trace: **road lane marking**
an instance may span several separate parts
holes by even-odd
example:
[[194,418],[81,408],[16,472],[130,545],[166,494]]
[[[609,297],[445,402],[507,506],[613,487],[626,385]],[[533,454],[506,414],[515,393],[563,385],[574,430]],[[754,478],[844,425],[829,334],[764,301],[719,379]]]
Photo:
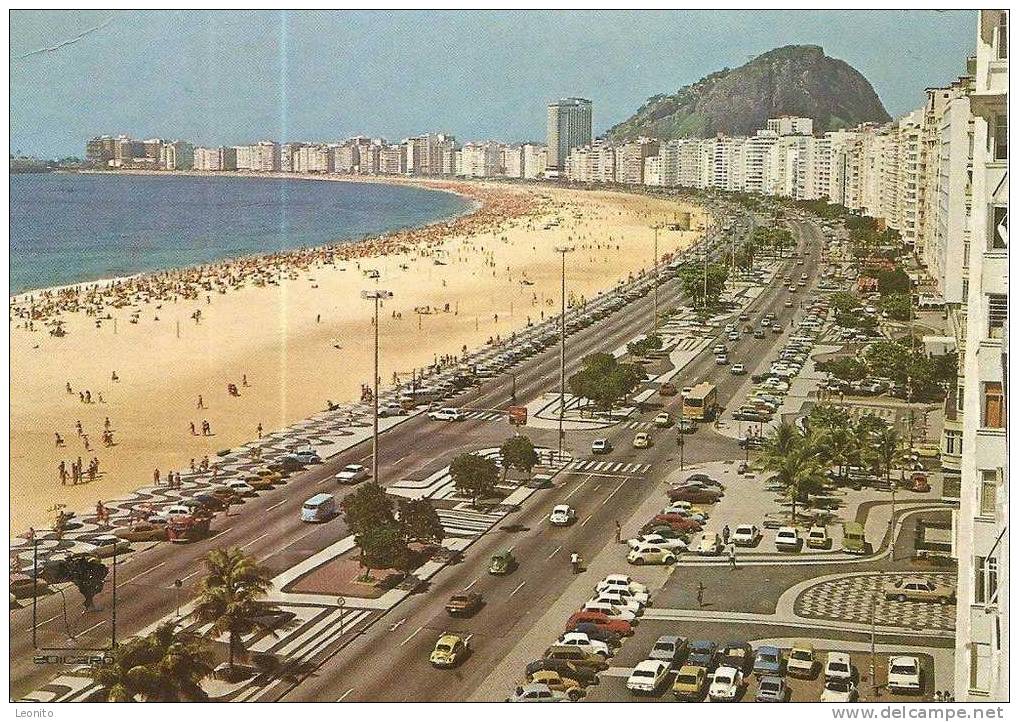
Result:
[[244,549],[269,535],[272,532],[266,532],[245,544],[240,546],[239,549]]
[[613,491],[603,500],[602,505],[603,506],[607,504],[615,493],[619,491],[626,482],[625,480],[618,484]]
[[337,702],[341,702],[347,697],[354,691],[354,688],[349,688],[343,695],[337,699]]
[[202,570],[197,570],[180,579],[182,580],[180,581],[184,582],[202,572],[200,571]]
[[562,548],[562,546],[558,546],[555,550],[550,553],[546,558],[547,560],[550,559],[558,553]]
[[411,635],[401,642],[399,646],[403,646],[414,638],[418,633],[422,631],[423,626],[419,626]]
[[265,511],[271,511],[281,506],[286,503],[286,499],[283,500],[267,508]]
[[586,525],[593,517],[593,516],[594,515],[590,516],[582,522],[581,522],[580,526],[582,527]]
[[401,618],[400,620],[394,623],[389,627],[389,631],[395,631],[406,622],[406,618]]
[[464,588],[466,589],[464,590],[468,590],[474,586],[479,580],[480,582],[480,578],[481,577],[477,578]]
[[526,581],[520,583],[507,597],[511,597],[515,595],[526,583]]
[[588,477],[566,495],[565,499],[568,499],[574,494],[582,488],[593,478],[589,475]]
[[93,626],[79,632],[75,636],[83,635],[107,623],[107,620],[103,620]]
[[123,582],[123,584],[128,584],[146,574],[166,564],[166,560],[151,567],[129,579]]

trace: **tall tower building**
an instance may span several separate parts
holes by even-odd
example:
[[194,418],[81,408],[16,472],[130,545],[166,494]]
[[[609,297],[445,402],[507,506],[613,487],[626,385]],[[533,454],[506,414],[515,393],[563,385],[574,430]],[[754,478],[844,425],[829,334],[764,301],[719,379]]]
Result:
[[590,100],[579,98],[565,98],[548,105],[548,146],[547,161],[548,175],[560,175],[563,171],[571,149],[592,144],[592,104]]

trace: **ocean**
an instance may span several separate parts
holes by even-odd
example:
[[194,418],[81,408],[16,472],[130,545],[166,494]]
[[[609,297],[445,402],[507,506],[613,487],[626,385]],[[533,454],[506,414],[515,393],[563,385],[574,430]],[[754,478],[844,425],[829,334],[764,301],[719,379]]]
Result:
[[76,174],[15,174],[10,176],[10,293],[206,263],[237,256],[261,254],[346,241],[422,225],[469,211],[472,202],[448,193],[406,186],[270,178]]

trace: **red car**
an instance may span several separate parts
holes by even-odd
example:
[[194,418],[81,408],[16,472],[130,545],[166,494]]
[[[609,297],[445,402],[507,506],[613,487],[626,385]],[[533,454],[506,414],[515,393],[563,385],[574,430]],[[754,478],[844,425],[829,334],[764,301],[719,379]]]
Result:
[[573,630],[577,625],[586,623],[592,624],[601,629],[623,636],[630,636],[634,633],[631,624],[627,621],[610,617],[600,612],[586,611],[581,611],[572,615],[569,619],[566,627],[567,631]]
[[675,530],[681,532],[696,532],[702,530],[702,524],[696,520],[678,513],[662,513],[655,516],[651,522],[656,524],[661,523],[670,525]]
[[701,488],[686,486],[671,488],[667,491],[668,498],[672,501],[687,501],[693,503],[715,503],[721,495],[720,492],[710,489]]

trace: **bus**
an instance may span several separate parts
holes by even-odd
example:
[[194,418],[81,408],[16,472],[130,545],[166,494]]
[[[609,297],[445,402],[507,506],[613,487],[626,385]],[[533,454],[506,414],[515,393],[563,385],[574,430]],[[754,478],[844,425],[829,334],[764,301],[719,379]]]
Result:
[[702,382],[691,388],[689,392],[684,395],[683,402],[683,417],[699,421],[709,421],[713,419],[717,410],[717,390],[715,385],[706,382]]

